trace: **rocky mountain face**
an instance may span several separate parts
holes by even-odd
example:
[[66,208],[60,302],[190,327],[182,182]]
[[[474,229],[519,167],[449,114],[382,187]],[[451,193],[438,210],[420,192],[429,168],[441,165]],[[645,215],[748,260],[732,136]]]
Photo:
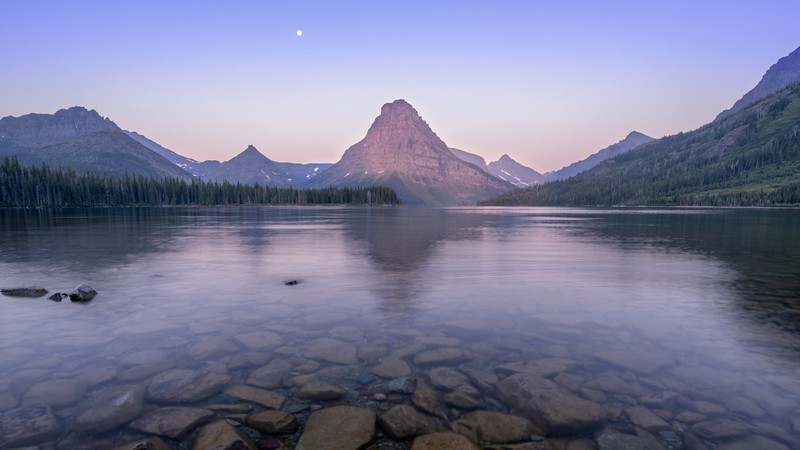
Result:
[[6,117],[0,120],[0,156],[15,156],[22,164],[35,165],[45,163],[54,168],[69,168],[80,174],[89,173],[121,177],[125,173],[150,177],[166,177],[191,179],[191,175],[162,156],[155,153],[130,137],[108,118],[103,118],[95,111],[80,107],[71,107],[52,114],[30,114],[18,117]]
[[749,105],[770,95],[794,83],[800,83],[800,47],[784,57],[779,59],[775,64],[770,67],[756,86],[748,92],[729,109],[719,114],[716,120],[722,119],[743,109]]
[[486,173],[479,168],[456,157],[447,146],[431,129],[412,106],[402,99],[383,105],[380,113],[362,140],[347,149],[339,161],[312,181],[310,187],[384,185],[393,188],[405,204],[446,205],[468,205],[513,189],[512,185]]
[[476,154],[464,151],[459,149],[453,148],[449,148],[450,152],[463,161],[467,162],[476,166],[485,172],[488,172],[488,167],[486,162],[484,158]]
[[633,131],[626,136],[626,138],[599,151],[580,161],[576,162],[557,171],[545,173],[546,181],[552,181],[570,178],[580,173],[592,168],[606,160],[627,152],[643,144],[653,141],[654,139],[639,132]]
[[250,145],[242,152],[230,160],[221,164],[207,174],[205,178],[211,181],[228,181],[232,183],[255,184],[279,187],[288,187],[292,185],[291,176],[283,170],[274,162],[258,151],[254,146]]
[[136,132],[123,130],[127,135],[149,149],[157,153],[184,170],[199,178],[203,178],[210,169],[220,163],[216,161],[200,162],[184,156],[164,147],[158,143]]
[[545,181],[544,175],[530,168],[519,163],[511,158],[506,153],[498,160],[488,164],[488,172],[495,176],[511,183],[520,188],[528,187]]

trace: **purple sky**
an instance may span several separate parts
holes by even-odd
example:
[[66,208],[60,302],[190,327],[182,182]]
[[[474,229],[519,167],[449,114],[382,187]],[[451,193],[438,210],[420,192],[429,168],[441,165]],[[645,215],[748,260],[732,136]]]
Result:
[[447,144],[495,160],[504,153],[539,171],[555,170],[619,140],[633,129],[655,137],[693,129],[708,122],[754,86],[768,67],[800,45],[796,21],[800,13],[799,1],[560,1],[346,2],[270,1],[194,2],[134,1],[4,1],[0,13],[0,116],[45,113],[76,105],[94,109],[126,129],[137,131],[173,150],[192,158],[228,160],[252,144],[273,160],[297,162],[335,162],[348,147],[362,138],[383,104],[402,97],[412,104]]

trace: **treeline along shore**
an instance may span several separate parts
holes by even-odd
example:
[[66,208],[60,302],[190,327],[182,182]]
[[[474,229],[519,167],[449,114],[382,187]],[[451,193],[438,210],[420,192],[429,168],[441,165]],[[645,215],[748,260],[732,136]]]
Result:
[[393,189],[381,186],[359,187],[334,187],[302,190],[291,188],[278,188],[268,186],[210,182],[197,180],[188,181],[172,178],[161,179],[127,175],[117,178],[87,174],[78,174],[74,171],[51,168],[44,164],[39,166],[23,166],[14,158],[5,157],[0,165],[0,207],[59,207],[82,206],[173,206],[256,205],[396,205],[402,203]]

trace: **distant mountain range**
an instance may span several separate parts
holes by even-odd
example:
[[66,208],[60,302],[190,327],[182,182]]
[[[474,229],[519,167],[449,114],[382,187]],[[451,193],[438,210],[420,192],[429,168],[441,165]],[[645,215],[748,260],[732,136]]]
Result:
[[186,179],[191,179],[191,175],[165,158],[145,147],[127,135],[112,121],[99,115],[96,111],[78,107],[71,107],[52,114],[30,114],[18,117],[5,117],[0,120],[0,157],[15,156],[22,164],[33,165],[48,164],[52,166],[71,169],[80,174],[91,173],[120,177],[125,174]]
[[553,181],[567,179],[592,168],[606,160],[627,152],[643,144],[653,141],[654,139],[639,132],[633,131],[626,136],[626,138],[599,151],[580,161],[576,162],[557,171],[545,173],[545,177],[547,181]]
[[485,172],[479,167],[456,157],[447,146],[431,129],[412,106],[402,99],[384,105],[363,139],[346,150],[341,159],[311,182],[309,187],[382,185],[393,188],[405,204],[446,205],[469,205],[514,188],[514,186]]
[[734,206],[789,204],[800,204],[800,83],[791,84],[770,94],[763,94],[800,74],[800,65],[795,65],[797,50],[770,69],[758,85],[732,108],[712,122],[696,130],[644,143],[632,150],[605,161],[569,179],[501,195],[484,203],[488,205],[574,205],[578,206],[643,205],[701,205]]

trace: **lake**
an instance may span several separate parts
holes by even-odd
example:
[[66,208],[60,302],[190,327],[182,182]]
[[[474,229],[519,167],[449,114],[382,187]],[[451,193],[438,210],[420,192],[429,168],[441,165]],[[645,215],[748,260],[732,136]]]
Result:
[[[485,445],[529,441],[541,448],[615,448],[626,442],[639,448],[800,448],[800,209],[775,209],[337,208],[232,208],[45,210],[0,210],[0,287],[43,286],[51,292],[42,298],[0,297],[0,446],[39,445],[43,448],[112,448],[156,435],[170,448],[203,447],[210,433],[266,448],[293,448],[304,433],[302,448],[310,448],[315,426],[308,417],[344,404],[368,410],[383,417],[369,438],[376,449],[408,449],[414,435],[452,428]],[[47,300],[50,293],[69,292],[84,281],[99,292],[89,303]],[[285,429],[260,424],[253,417],[273,409],[284,411]],[[527,418],[521,434],[507,429],[516,417],[481,415],[484,409]],[[399,412],[414,415],[413,426],[405,423]]]

